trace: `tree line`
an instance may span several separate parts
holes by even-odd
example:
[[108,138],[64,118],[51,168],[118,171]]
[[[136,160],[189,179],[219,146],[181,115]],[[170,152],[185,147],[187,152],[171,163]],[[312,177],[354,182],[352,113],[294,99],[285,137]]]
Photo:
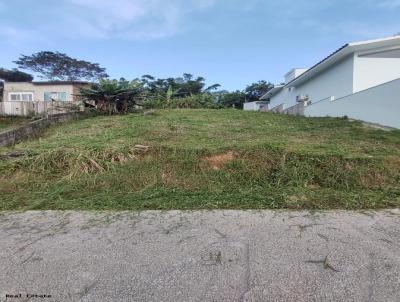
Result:
[[181,77],[158,78],[147,74],[132,80],[128,80],[124,78],[116,79],[110,79],[105,69],[98,64],[73,58],[63,53],[47,51],[43,51],[30,55],[21,55],[19,59],[14,62],[19,68],[10,70],[0,68],[0,79],[11,82],[26,81],[33,81],[33,76],[20,70],[25,70],[33,73],[42,79],[54,81],[90,81],[90,87],[81,89],[80,95],[87,104],[95,105],[100,110],[110,113],[125,113],[140,105],[146,108],[225,108],[229,107],[242,108],[244,102],[256,101],[266,92],[273,87],[272,83],[262,80],[248,85],[242,90],[230,91],[220,90],[221,84],[206,85],[206,78],[199,76],[195,76],[189,73],[184,73]]

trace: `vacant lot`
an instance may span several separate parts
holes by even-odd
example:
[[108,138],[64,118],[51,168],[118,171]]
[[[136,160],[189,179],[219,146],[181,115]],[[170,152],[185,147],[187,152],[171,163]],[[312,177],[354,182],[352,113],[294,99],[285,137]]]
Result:
[[[0,148],[0,209],[163,209],[266,208],[321,209],[337,208],[352,209],[400,207],[400,131],[385,131],[365,128],[361,123],[329,118],[306,118],[230,110],[162,110],[153,115],[134,114],[123,116],[102,116],[65,124],[49,129],[40,139],[28,141],[11,148]],[[16,158],[7,155],[16,151],[26,155]]]

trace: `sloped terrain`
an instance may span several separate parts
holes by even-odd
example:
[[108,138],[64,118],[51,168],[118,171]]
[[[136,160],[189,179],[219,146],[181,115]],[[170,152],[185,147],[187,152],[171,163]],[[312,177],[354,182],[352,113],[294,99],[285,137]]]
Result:
[[[278,208],[301,209],[329,209],[333,208],[356,209],[394,207],[400,207],[400,131],[386,131],[367,128],[359,122],[330,118],[309,118],[230,110],[160,110],[153,115],[133,114],[122,116],[101,116],[60,125],[50,129],[39,139],[32,140],[7,148],[0,148],[0,209],[199,209],[232,208],[241,209]],[[13,152],[23,156],[10,157]]]

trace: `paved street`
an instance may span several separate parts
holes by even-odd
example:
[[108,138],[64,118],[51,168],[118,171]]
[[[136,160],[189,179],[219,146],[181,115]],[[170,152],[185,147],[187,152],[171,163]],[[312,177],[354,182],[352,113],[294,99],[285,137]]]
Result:
[[[400,301],[400,210],[387,210],[377,212],[346,212],[342,211],[318,213],[273,211],[259,211],[129,212],[114,213],[106,212],[50,212],[0,213],[0,301],[211,301]],[[27,298],[26,294],[52,296],[45,298]],[[6,295],[20,295],[22,298],[6,298]]]

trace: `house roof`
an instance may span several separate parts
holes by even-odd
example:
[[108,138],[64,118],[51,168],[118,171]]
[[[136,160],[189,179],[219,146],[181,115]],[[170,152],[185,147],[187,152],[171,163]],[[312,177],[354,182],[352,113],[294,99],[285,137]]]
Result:
[[83,81],[33,81],[32,84],[37,85],[82,85],[89,84],[89,82]]
[[268,99],[277,93],[282,90],[285,85],[278,85],[276,86],[275,86],[268,91],[260,98],[261,100]]
[[250,102],[246,102],[243,104],[255,104],[253,103],[258,104],[268,104],[268,101],[254,101]]
[[[291,81],[282,86],[281,85],[281,89],[284,87],[290,87],[302,84],[311,78],[315,76],[349,55],[355,52],[361,52],[383,48],[400,46],[400,35],[393,36],[379,39],[370,40],[348,43],[344,45],[326,57],[310,68],[302,74]],[[263,99],[272,96],[281,90],[271,90],[264,95],[260,98]]]

